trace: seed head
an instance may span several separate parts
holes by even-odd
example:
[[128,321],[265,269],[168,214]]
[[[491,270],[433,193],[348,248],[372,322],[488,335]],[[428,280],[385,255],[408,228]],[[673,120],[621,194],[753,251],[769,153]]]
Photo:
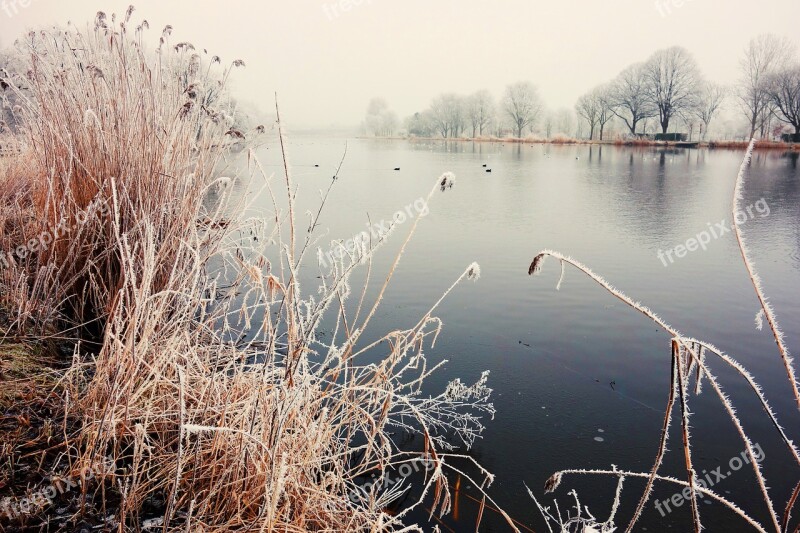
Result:
[[552,476],[546,481],[544,489],[545,489],[545,493],[551,493],[555,491],[561,483],[562,479],[562,474],[560,473],[556,473]]
[[538,275],[540,272],[544,262],[546,255],[544,254],[538,254],[534,259],[529,268],[528,275]]
[[476,281],[480,278],[481,272],[480,267],[478,263],[472,263],[468,269],[467,276],[469,280]]
[[455,182],[455,175],[451,172],[445,172],[440,178],[440,189],[443,193],[447,188],[452,188]]

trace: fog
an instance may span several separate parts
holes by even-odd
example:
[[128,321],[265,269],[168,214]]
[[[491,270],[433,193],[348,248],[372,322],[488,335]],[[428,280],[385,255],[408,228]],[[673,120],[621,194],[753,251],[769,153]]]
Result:
[[[509,83],[523,80],[535,83],[547,108],[573,107],[577,98],[592,87],[609,80],[629,64],[646,59],[655,50],[677,44],[693,53],[706,78],[721,83],[733,83],[738,76],[738,64],[744,46],[756,34],[771,32],[798,41],[797,22],[800,18],[800,3],[795,0],[771,0],[757,5],[739,0],[724,3],[708,0],[580,0],[557,2],[452,0],[433,2],[429,0],[323,0],[202,2],[185,0],[139,0],[134,18],[150,21],[149,37],[155,47],[164,24],[174,25],[173,42],[187,41],[226,60],[243,59],[248,67],[235,73],[236,95],[269,111],[277,91],[285,119],[295,128],[350,128],[362,122],[369,99],[382,96],[400,118],[426,108],[436,94],[452,91],[467,94],[486,88],[498,97]],[[97,10],[123,13],[130,2],[87,0],[0,0],[0,46],[8,46],[29,28],[71,22],[90,24]]]

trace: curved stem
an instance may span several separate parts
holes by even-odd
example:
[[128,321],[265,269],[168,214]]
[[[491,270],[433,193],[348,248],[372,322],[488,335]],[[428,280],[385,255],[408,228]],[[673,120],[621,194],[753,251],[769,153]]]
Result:
[[742,191],[746,169],[751,160],[754,147],[756,142],[754,137],[751,141],[737,177],[732,208],[732,225],[742,257],[760,304],[774,337],[790,383],[799,410],[800,408],[800,392],[792,358],[784,342],[784,337],[772,308],[763,292],[760,279],[749,257],[743,236],[736,220],[737,214],[742,212],[739,208],[739,203],[742,198]]

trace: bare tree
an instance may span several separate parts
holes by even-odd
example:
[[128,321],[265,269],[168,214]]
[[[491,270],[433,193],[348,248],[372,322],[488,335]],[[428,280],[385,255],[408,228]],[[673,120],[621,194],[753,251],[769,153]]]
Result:
[[555,119],[554,112],[550,111],[546,111],[544,115],[544,124],[545,136],[548,140],[551,138],[553,131],[553,127]]
[[393,136],[399,125],[399,120],[397,115],[394,111],[390,111],[384,115],[382,123],[381,122],[382,135],[388,137]]
[[452,95],[452,105],[450,106],[451,114],[451,129],[453,133],[453,137],[461,137],[462,133],[467,128],[467,116],[466,101],[463,97],[456,95]]
[[773,101],[768,92],[767,84],[771,75],[781,68],[785,64],[793,49],[793,44],[788,39],[769,34],[763,34],[751,40],[745,50],[744,56],[740,62],[742,75],[736,91],[741,106],[750,124],[750,137],[754,136],[759,128],[764,129],[767,119],[771,114],[769,108]]
[[594,96],[597,100],[599,109],[598,123],[599,127],[599,139],[603,141],[606,124],[614,118],[612,94],[611,87],[606,85],[599,87],[594,90]]
[[595,130],[599,129],[599,137],[602,141],[606,124],[614,117],[612,110],[609,88],[605,86],[601,86],[594,89],[590,92],[580,97],[575,108],[578,115],[586,120],[590,128],[590,140],[594,139]]
[[600,112],[600,104],[593,91],[580,97],[577,102],[575,108],[578,115],[584,119],[589,125],[590,131],[589,140],[593,140],[595,131],[599,120]]
[[630,66],[622,72],[612,84],[610,95],[612,106],[612,112],[624,122],[632,135],[636,135],[638,126],[640,122],[655,115],[656,111],[646,93],[647,81],[645,63],[639,63]]
[[430,111],[426,111],[421,113],[419,112],[405,119],[404,124],[409,135],[419,137],[429,137],[434,135],[437,131]]
[[503,101],[503,109],[513,123],[518,138],[522,138],[522,134],[526,128],[532,128],[538,119],[542,111],[542,104],[539,96],[538,91],[534,85],[528,82],[519,82],[507,87]]
[[555,112],[554,117],[556,133],[563,134],[569,136],[577,136],[574,130],[575,126],[575,119],[574,112],[567,108],[560,108]]
[[724,87],[718,84],[711,82],[706,82],[703,86],[693,113],[702,123],[703,129],[701,133],[701,138],[705,140],[710,124],[712,120],[719,110],[727,96],[728,90]]
[[449,114],[447,109],[448,103],[445,95],[440,95],[433,99],[428,113],[430,117],[434,130],[438,132],[443,137],[448,137],[450,130],[450,125]]
[[646,93],[648,99],[657,111],[662,133],[667,133],[672,118],[687,112],[696,106],[697,96],[697,91],[701,78],[697,65],[693,57],[684,47],[673,47],[657,51],[648,61],[645,65]]
[[791,66],[783,69],[770,76],[767,83],[767,94],[777,109],[777,116],[781,121],[794,127],[794,131],[795,135],[800,136],[800,62]]
[[465,125],[465,112],[463,99],[457,95],[452,93],[437,96],[432,102],[430,112],[435,128],[442,137],[458,137]]
[[772,124],[773,120],[778,114],[778,110],[773,100],[770,98],[758,117],[757,124],[757,130],[761,138],[765,138]]
[[392,136],[398,125],[398,119],[395,113],[389,110],[389,107],[386,101],[380,98],[375,98],[370,101],[368,106],[365,124],[367,131],[375,136],[382,136],[387,137]]
[[475,138],[476,134],[482,136],[485,128],[488,127],[493,119],[495,111],[494,101],[490,92],[486,90],[481,90],[469,97],[466,105],[468,118],[472,128],[472,137]]

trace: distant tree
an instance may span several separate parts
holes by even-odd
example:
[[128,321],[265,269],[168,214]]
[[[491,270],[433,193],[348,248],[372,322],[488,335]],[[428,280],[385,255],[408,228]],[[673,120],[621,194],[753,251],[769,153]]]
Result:
[[391,111],[384,115],[382,123],[381,122],[382,134],[383,136],[388,137],[393,135],[397,129],[399,125],[399,121],[398,117],[395,112]]
[[522,134],[526,128],[532,128],[536,123],[542,111],[542,104],[539,96],[538,91],[534,85],[528,82],[519,82],[507,87],[505,93],[502,105],[504,111],[512,123],[518,138],[522,138]]
[[632,135],[636,135],[638,126],[640,122],[655,115],[656,111],[647,95],[647,77],[644,63],[637,63],[625,69],[612,83],[609,96],[611,101],[611,111],[625,123]]
[[466,100],[462,96],[456,95],[452,95],[453,99],[451,107],[451,129],[454,138],[461,137],[467,126],[467,113]]
[[769,77],[766,85],[768,95],[777,110],[777,117],[783,122],[793,127],[795,131],[795,135],[800,135],[800,63],[795,64],[784,68],[773,74]]
[[778,115],[778,110],[773,100],[771,98],[768,103],[761,112],[758,117],[757,124],[757,130],[761,138],[765,137],[769,131],[774,118]]
[[440,95],[433,99],[428,113],[431,119],[434,130],[443,137],[448,137],[450,130],[450,124],[449,113],[447,109],[448,103],[445,95]]
[[701,76],[695,60],[685,48],[679,47],[674,47],[657,51],[645,64],[645,93],[649,101],[657,111],[662,133],[667,133],[673,117],[686,113],[696,106],[698,87],[701,81]]
[[573,111],[567,108],[559,108],[554,115],[554,125],[557,133],[569,136],[576,136],[576,132],[574,131],[575,125],[575,115]]
[[553,127],[555,120],[555,113],[550,111],[544,112],[544,122],[545,136],[548,140],[551,138],[553,131]]
[[465,121],[465,116],[464,103],[462,98],[455,94],[451,93],[438,96],[431,102],[430,113],[435,129],[443,137],[458,137],[464,127]]
[[467,113],[469,121],[472,127],[472,137],[475,138],[476,134],[482,136],[485,128],[489,126],[494,118],[495,108],[494,101],[490,92],[486,90],[482,90],[468,97],[466,103]]
[[708,82],[703,84],[698,100],[697,104],[693,111],[693,115],[701,121],[703,128],[700,138],[705,139],[712,120],[719,110],[727,96],[728,92],[726,88],[718,84],[712,82]]
[[421,112],[416,113],[405,120],[405,128],[409,135],[420,137],[429,137],[434,135],[437,133],[433,119],[429,111]]
[[589,136],[589,140],[593,140],[595,131],[599,120],[600,112],[600,107],[599,102],[593,91],[580,97],[577,102],[575,107],[577,114],[581,117],[588,123],[590,132]]
[[613,119],[615,115],[613,111],[613,104],[611,86],[606,85],[596,88],[594,97],[597,99],[599,108],[598,124],[599,128],[599,138],[602,142],[604,138],[604,134],[607,123]]
[[744,55],[740,62],[742,74],[737,87],[737,96],[743,111],[750,125],[750,137],[754,136],[759,129],[763,130],[768,118],[771,114],[770,106],[774,103],[768,92],[767,84],[771,75],[781,68],[792,54],[793,44],[788,39],[769,34],[763,34],[751,40],[745,50]]
[[601,86],[594,89],[590,92],[580,97],[576,105],[576,111],[580,117],[584,118],[589,125],[590,131],[590,140],[594,139],[595,130],[599,130],[599,137],[602,141],[606,124],[614,117],[610,96],[609,88],[605,86]]
[[367,132],[375,136],[390,137],[398,127],[398,119],[395,113],[389,110],[389,107],[386,101],[380,98],[375,98],[370,101],[367,110],[366,121],[365,121]]

